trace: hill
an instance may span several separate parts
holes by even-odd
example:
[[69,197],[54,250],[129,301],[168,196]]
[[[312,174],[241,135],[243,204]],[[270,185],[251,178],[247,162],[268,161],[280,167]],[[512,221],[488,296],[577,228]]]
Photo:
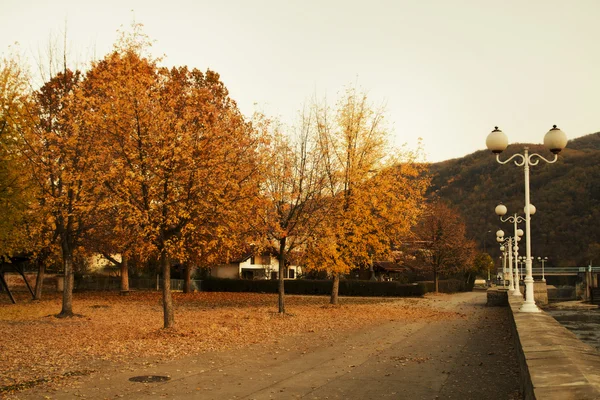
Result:
[[[600,132],[569,141],[556,163],[550,164],[543,162],[530,168],[530,189],[531,203],[536,206],[537,212],[532,218],[532,256],[548,257],[551,265],[567,266],[588,265],[591,257],[589,253],[590,245],[600,244]],[[505,204],[511,214],[517,212],[523,216],[524,198],[524,167],[516,167],[513,162],[501,166],[490,152],[481,150],[464,157],[431,164],[432,179],[431,195],[437,195],[457,207],[464,216],[469,234],[479,245],[481,249],[486,249],[497,260],[500,254],[495,238],[495,231],[501,227],[505,232],[512,232],[512,225],[501,222],[494,212],[495,206],[501,202]],[[549,159],[553,155],[540,144],[512,144],[500,157],[504,161],[517,152],[522,152],[524,146],[529,146],[530,153],[538,153]],[[524,240],[519,254],[525,255]],[[600,264],[600,258],[593,261]]]

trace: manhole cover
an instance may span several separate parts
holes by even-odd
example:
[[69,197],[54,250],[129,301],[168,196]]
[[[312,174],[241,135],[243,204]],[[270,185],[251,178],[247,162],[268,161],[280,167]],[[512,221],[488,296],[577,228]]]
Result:
[[136,376],[129,379],[130,381],[137,382],[145,383],[158,382],[162,382],[170,380],[171,378],[167,376],[153,375],[147,375],[143,376]]

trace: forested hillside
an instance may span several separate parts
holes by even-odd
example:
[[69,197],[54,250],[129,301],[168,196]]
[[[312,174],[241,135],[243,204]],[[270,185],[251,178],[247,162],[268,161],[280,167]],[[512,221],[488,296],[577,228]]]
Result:
[[[537,212],[532,218],[532,256],[548,257],[551,265],[569,266],[587,265],[592,259],[595,265],[600,263],[600,172],[600,132],[569,141],[556,164],[541,163],[530,168],[531,203],[536,206]],[[469,236],[477,242],[481,249],[486,249],[496,260],[500,254],[495,239],[495,231],[500,227],[506,232],[512,232],[512,226],[507,223],[502,223],[494,213],[495,206],[502,201],[507,207],[510,214],[517,212],[523,216],[524,198],[524,170],[511,163],[502,166],[496,162],[495,157],[491,152],[482,150],[461,158],[432,164],[431,169],[433,180],[430,194],[439,196],[457,207],[462,213],[466,221]],[[521,152],[526,144],[513,144],[500,157],[504,161],[517,152]],[[541,145],[528,144],[530,152],[537,152],[548,159],[553,155]],[[522,241],[520,254],[525,254],[525,245]]]

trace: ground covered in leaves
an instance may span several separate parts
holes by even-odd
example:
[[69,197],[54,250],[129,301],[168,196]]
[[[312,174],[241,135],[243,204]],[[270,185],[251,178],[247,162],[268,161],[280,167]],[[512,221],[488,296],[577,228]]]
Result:
[[382,323],[391,320],[434,320],[460,317],[460,314],[435,308],[429,299],[341,298],[341,306],[328,306],[328,297],[310,296],[286,296],[286,316],[277,313],[277,296],[269,294],[243,293],[210,293],[174,294],[176,328],[167,330],[162,329],[163,318],[160,292],[132,292],[128,297],[108,292],[74,293],[74,310],[79,316],[60,320],[54,316],[61,310],[61,295],[56,293],[46,295],[44,300],[36,302],[27,299],[26,293],[20,293],[15,306],[0,298],[0,395],[33,386],[41,382],[68,380],[72,376],[89,373],[107,363],[127,363],[144,359],[165,361],[203,352],[238,348],[254,344],[276,341],[283,336],[298,335],[309,332],[332,337],[338,332],[361,328],[367,324]]

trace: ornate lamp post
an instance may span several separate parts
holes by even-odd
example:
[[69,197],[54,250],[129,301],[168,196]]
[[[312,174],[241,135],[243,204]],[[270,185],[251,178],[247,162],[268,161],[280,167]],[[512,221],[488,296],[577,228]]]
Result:
[[538,261],[540,261],[542,265],[542,282],[546,282],[544,272],[544,263],[548,261],[548,257],[538,257]]
[[503,288],[506,289],[506,276],[507,272],[506,261],[506,253],[504,247],[505,246],[500,246],[500,251],[501,249],[502,255],[498,257],[502,266],[502,280]]
[[521,281],[523,278],[523,266],[524,266],[526,262],[526,258],[522,256],[519,256],[518,260],[519,270],[520,271],[519,274]]
[[512,257],[510,257],[510,265],[508,259],[511,254],[510,250],[510,243],[512,240],[512,238],[505,239],[501,238],[498,240],[502,242],[500,248],[503,254],[505,268],[504,269],[505,277],[507,270],[507,264],[508,266],[508,275],[509,285],[508,290],[512,295],[515,291],[514,278],[512,268]]
[[[502,254],[500,257],[503,267],[503,280],[505,280],[506,273],[507,255],[506,248],[505,244],[509,241],[503,237],[505,233],[501,230],[496,231],[496,239],[500,246],[500,252],[501,250]],[[509,289],[510,291],[514,290],[512,279],[509,279]]]
[[553,163],[557,161],[559,152],[566,147],[567,141],[566,134],[554,125],[552,129],[546,133],[544,140],[544,144],[554,155],[553,159],[549,160],[540,155],[535,153],[529,154],[528,147],[524,147],[524,154],[517,153],[505,161],[500,161],[500,154],[508,147],[508,137],[497,127],[486,137],[486,145],[488,149],[495,153],[497,162],[501,164],[506,164],[513,160],[518,167],[524,167],[525,187],[525,211],[526,233],[526,275],[525,279],[526,291],[526,297],[524,302],[520,309],[523,312],[541,312],[534,302],[531,250],[531,239],[530,218],[532,207],[530,203],[529,178],[529,167],[537,165],[541,159],[548,163]]
[[[501,251],[503,251],[508,255],[509,281],[509,291],[511,294],[521,296],[519,285],[518,271],[516,263],[517,259],[518,246],[516,245],[517,241],[516,239],[512,237],[504,238],[504,232],[500,230],[496,232],[498,242],[501,243]],[[515,253],[515,270],[513,275],[513,250]]]
[[[495,209],[495,213],[500,217],[501,222],[508,222],[513,224],[514,232],[514,238],[515,242],[513,248],[510,250],[514,251],[514,255],[515,261],[518,267],[518,258],[519,260],[518,252],[519,248],[518,245],[518,241],[520,241],[524,233],[521,229],[518,228],[518,223],[524,222],[525,220],[523,217],[519,216],[515,213],[514,215],[503,218],[503,217],[507,212],[507,208],[503,204],[499,204]],[[512,294],[521,295],[519,285],[519,279],[518,272],[515,276],[515,281],[516,283],[515,288],[516,292]],[[535,208],[532,209],[532,215],[535,211]]]

